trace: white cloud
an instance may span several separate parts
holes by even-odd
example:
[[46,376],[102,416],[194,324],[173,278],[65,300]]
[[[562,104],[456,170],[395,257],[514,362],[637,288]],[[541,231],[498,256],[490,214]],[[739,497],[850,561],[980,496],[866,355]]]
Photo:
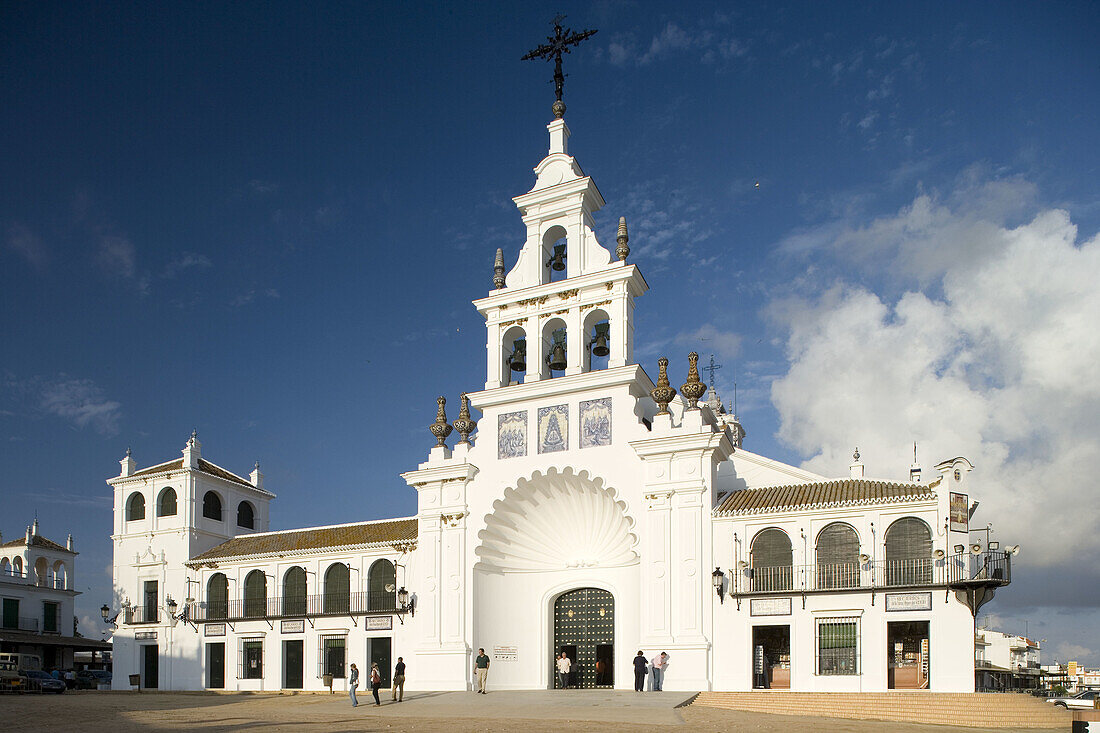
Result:
[[695,348],[701,352],[714,353],[731,358],[738,355],[742,338],[739,334],[729,331],[721,330],[712,324],[707,323],[701,326],[696,330],[679,334],[674,339],[674,343]]
[[59,381],[43,384],[40,395],[40,406],[48,412],[63,418],[80,428],[91,427],[102,435],[117,435],[122,404],[114,400],[106,399],[103,390],[87,379],[63,379]]
[[31,265],[40,268],[46,264],[48,257],[47,249],[39,236],[25,225],[18,223],[13,223],[7,227],[7,244],[10,249],[28,261]]
[[184,251],[170,261],[164,270],[162,277],[169,279],[173,278],[180,273],[189,269],[204,269],[212,266],[211,260],[203,254]]
[[[1022,225],[1009,224],[1030,199],[1031,187],[1022,181],[965,181],[944,202],[924,194],[894,216],[881,218],[864,227],[845,227],[831,242],[865,276],[882,278],[887,289],[906,283],[925,285],[896,296],[882,296],[868,287],[838,282],[808,297],[772,303],[769,314],[786,329],[789,370],[772,386],[772,398],[780,416],[779,436],[809,458],[807,469],[843,476],[853,447],[858,444],[871,476],[904,478],[915,439],[925,466],[962,453],[976,465],[972,493],[982,502],[975,522],[993,522],[999,540],[1024,544],[1023,564],[1050,565],[1067,562],[1094,564],[1100,557],[1093,469],[1100,461],[1100,334],[1094,325],[1100,309],[1100,235],[1081,243],[1066,211],[1044,210]],[[818,241],[812,234],[800,233],[799,244]]]
[[1060,642],[1053,649],[1053,658],[1063,662],[1067,661],[1080,660],[1091,658],[1094,653],[1092,649],[1075,643],[1067,642]]
[[109,235],[101,238],[97,255],[98,262],[104,269],[109,274],[126,279],[133,278],[136,271],[136,254],[134,245],[125,237]]

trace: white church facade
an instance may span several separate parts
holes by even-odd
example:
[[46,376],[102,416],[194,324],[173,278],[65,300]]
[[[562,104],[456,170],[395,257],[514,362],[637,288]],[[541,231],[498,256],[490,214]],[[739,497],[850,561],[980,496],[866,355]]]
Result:
[[[635,652],[668,653],[667,690],[745,690],[762,687],[817,691],[974,690],[974,609],[1009,581],[1010,554],[968,545],[969,464],[964,457],[943,461],[925,482],[914,464],[906,481],[868,480],[857,455],[849,476],[832,480],[743,449],[744,430],[699,379],[696,354],[660,364],[657,383],[633,360],[634,306],[649,286],[629,257],[629,235],[622,219],[614,255],[596,240],[592,216],[604,205],[599,189],[568,151],[569,129],[560,117],[549,124],[549,152],[535,168],[535,187],[514,199],[526,228],[526,241],[509,273],[498,250],[492,291],[473,303],[487,323],[485,388],[463,396],[459,418],[448,424],[442,399],[432,432],[438,440],[424,462],[401,476],[418,497],[415,517],[269,532],[269,493],[257,466],[247,479],[206,461],[194,433],[179,458],[140,470],[127,454],[114,486],[114,602],[121,611],[114,639],[115,687],[137,673],[143,686],[176,689],[270,690],[344,688],[348,663],[378,661],[387,681],[398,655],[407,662],[409,690],[472,690],[474,657],[481,647],[491,656],[490,688],[547,689],[557,685],[552,659],[563,650],[574,660],[573,684],[632,690]],[[688,378],[676,388],[667,372]]]

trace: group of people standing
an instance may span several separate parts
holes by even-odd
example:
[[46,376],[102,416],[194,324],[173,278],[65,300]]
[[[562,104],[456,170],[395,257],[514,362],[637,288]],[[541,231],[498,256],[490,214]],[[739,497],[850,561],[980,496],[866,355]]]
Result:
[[648,660],[643,651],[639,650],[633,661],[635,674],[635,690],[640,692],[644,691],[646,674],[650,675],[649,691],[663,691],[664,675],[670,659],[669,655],[663,652],[654,656],[652,660]]
[[[402,702],[406,666],[403,657],[399,657],[394,667],[392,698],[393,702]],[[378,665],[375,661],[371,664],[370,677],[371,690],[375,701],[375,706],[380,706],[379,690],[381,686],[381,676]],[[359,672],[356,663],[350,664],[349,693],[352,707],[358,706],[356,692],[359,682]]]

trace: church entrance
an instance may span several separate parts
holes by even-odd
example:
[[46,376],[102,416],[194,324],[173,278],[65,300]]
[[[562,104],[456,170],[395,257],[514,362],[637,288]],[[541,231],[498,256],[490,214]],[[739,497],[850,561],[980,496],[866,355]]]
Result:
[[[567,685],[576,688],[614,687],[614,599],[610,591],[594,588],[581,588],[563,593],[554,603],[554,656],[559,657],[563,650],[573,662]],[[553,659],[550,659],[550,670],[555,689],[560,686]]]

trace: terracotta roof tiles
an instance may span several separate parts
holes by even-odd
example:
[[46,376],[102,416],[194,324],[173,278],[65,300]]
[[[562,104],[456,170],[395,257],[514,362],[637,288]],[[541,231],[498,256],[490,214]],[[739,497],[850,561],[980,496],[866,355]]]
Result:
[[418,534],[418,522],[416,518],[392,520],[307,529],[244,535],[233,538],[193,558],[188,564],[199,564],[219,559],[287,553],[345,547],[415,541]]
[[936,495],[928,485],[863,479],[839,479],[829,481],[747,489],[736,491],[726,497],[713,513],[718,516],[769,512],[813,507],[887,503],[935,499]]

